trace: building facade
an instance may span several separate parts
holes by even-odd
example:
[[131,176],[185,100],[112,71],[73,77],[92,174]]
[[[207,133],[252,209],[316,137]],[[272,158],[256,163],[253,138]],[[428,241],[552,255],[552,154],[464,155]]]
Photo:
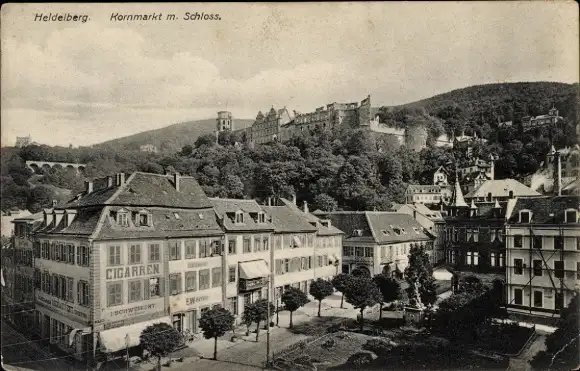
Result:
[[432,245],[433,239],[410,215],[390,212],[321,212],[315,214],[328,219],[343,232],[342,273],[350,273],[355,269],[367,270],[370,276],[382,273],[389,275],[401,277],[408,264],[408,254],[412,246],[423,245],[428,253],[432,255]]
[[151,144],[140,145],[140,151],[143,152],[156,153],[158,152],[158,148],[155,145]]
[[436,205],[442,202],[446,203],[451,200],[452,192],[452,187],[449,185],[422,185],[410,184],[405,191],[405,203],[409,204],[416,203],[420,203],[428,205]]
[[515,198],[500,202],[498,200],[481,202],[472,200],[471,204],[466,203],[458,182],[456,181],[452,200],[447,209],[447,216],[445,216],[445,259],[447,264],[455,270],[460,272],[505,274],[506,256],[504,238],[504,233],[506,218],[515,203]]
[[233,118],[231,112],[227,111],[220,111],[216,114],[218,115],[216,121],[216,128],[217,132],[228,131],[233,131],[235,130]]
[[87,182],[85,191],[64,205],[43,211],[41,221],[34,224],[32,246],[34,287],[33,323],[43,338],[79,359],[90,361],[103,356],[113,358],[138,345],[140,332],[151,324],[161,322],[170,324],[179,331],[199,332],[199,320],[204,311],[216,306],[229,308],[239,320],[245,305],[278,292],[289,285],[308,290],[313,279],[334,277],[340,265],[341,231],[285,200],[283,206],[261,206],[251,200],[208,199],[194,178],[136,172],[126,178],[123,173]]
[[444,244],[445,222],[442,212],[429,209],[423,204],[416,203],[414,204],[395,205],[392,211],[409,215],[421,225],[426,232],[434,238],[433,243],[433,249],[430,255],[432,265],[436,265],[445,260],[444,250],[445,246]]
[[567,305],[580,287],[580,234],[578,215],[580,211],[577,196],[543,196],[517,200],[509,218],[506,231],[507,271],[506,275],[507,293],[507,307],[512,312],[545,317],[559,317],[560,310]]
[[31,136],[27,136],[25,137],[17,137],[15,143],[15,147],[20,148],[27,146],[32,144],[32,141]]
[[548,114],[534,117],[528,116],[522,117],[522,126],[524,131],[531,130],[535,128],[549,126],[556,126],[563,118],[559,115],[559,111],[554,107],[549,110]]

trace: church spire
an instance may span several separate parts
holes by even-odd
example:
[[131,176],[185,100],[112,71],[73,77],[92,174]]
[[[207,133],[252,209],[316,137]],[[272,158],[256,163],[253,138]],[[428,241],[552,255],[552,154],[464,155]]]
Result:
[[455,182],[455,186],[452,194],[452,198],[450,206],[453,208],[458,208],[463,207],[467,208],[468,206],[464,199],[458,179],[456,179]]

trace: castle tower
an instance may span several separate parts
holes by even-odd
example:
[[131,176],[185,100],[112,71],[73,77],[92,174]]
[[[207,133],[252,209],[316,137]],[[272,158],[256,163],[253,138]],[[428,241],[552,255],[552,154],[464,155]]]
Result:
[[231,112],[225,111],[218,111],[218,116],[216,120],[216,130],[218,133],[224,131],[233,131],[234,129],[234,125],[233,118]]

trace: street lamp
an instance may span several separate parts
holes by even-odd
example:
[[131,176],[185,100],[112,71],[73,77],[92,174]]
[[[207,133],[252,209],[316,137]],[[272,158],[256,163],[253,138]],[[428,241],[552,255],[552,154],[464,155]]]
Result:
[[271,323],[270,314],[270,305],[271,301],[270,300],[271,292],[270,288],[271,280],[271,273],[269,273],[267,277],[267,332],[266,361],[266,367],[270,367],[271,364],[270,359],[270,321]]

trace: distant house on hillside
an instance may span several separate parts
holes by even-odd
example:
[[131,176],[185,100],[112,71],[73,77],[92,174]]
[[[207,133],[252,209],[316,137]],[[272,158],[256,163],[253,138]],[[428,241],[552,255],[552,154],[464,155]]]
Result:
[[23,137],[18,137],[16,138],[15,147],[20,148],[27,146],[32,144],[32,140],[30,134],[29,136]]
[[526,131],[539,127],[550,126],[555,126],[564,118],[559,115],[558,110],[554,107],[550,109],[548,114],[534,117],[526,116],[522,118],[522,122],[523,130]]
[[157,147],[152,144],[146,144],[140,146],[140,151],[143,152],[157,153],[158,151]]

